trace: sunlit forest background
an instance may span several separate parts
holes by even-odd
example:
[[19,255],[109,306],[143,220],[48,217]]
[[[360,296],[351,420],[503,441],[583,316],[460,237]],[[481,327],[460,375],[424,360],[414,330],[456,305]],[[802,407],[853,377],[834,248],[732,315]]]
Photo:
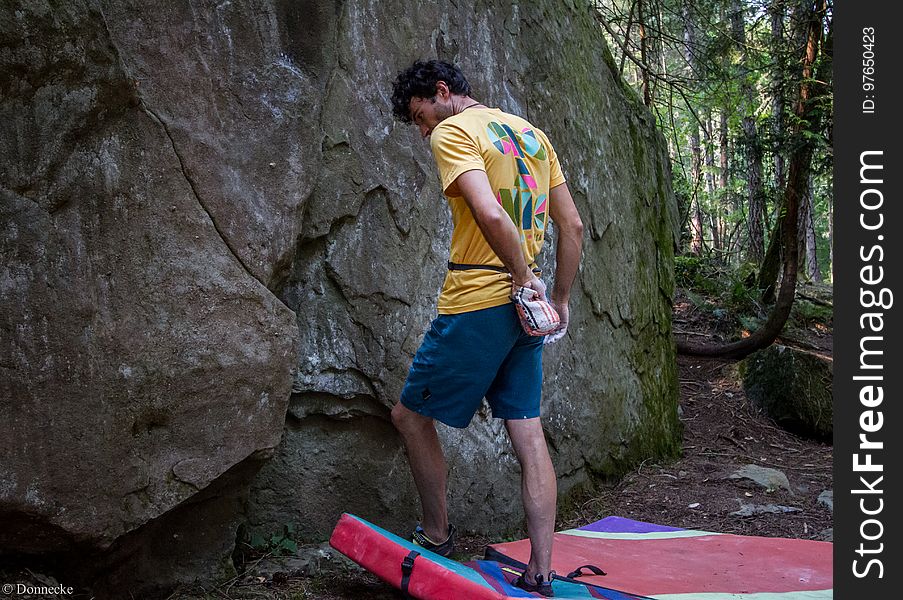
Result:
[[[702,260],[709,268],[729,269],[754,282],[766,301],[773,295],[782,259],[780,228],[786,217],[785,196],[788,184],[796,186],[798,262],[798,282],[832,282],[833,231],[831,54],[833,3],[788,0],[604,0],[596,2],[600,26],[612,49],[616,68],[642,101],[651,109],[668,144],[681,222],[678,273]],[[788,178],[795,150],[802,170],[796,184]],[[814,60],[808,73],[803,72],[808,49]],[[815,19],[821,36],[806,35]]]

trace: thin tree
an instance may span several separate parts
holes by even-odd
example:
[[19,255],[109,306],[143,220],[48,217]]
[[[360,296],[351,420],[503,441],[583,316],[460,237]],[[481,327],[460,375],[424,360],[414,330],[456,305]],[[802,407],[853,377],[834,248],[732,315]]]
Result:
[[741,96],[744,102],[745,113],[742,120],[743,144],[747,165],[748,236],[748,249],[749,257],[756,262],[761,262],[764,255],[764,229],[765,198],[763,183],[762,150],[757,128],[755,111],[757,104],[751,78],[751,71],[746,40],[745,21],[746,8],[742,0],[734,0],[731,11],[732,35],[740,52],[740,66]]
[[[813,99],[813,94],[821,85],[817,80],[824,82],[828,80],[826,69],[819,73],[820,78],[813,78],[813,69],[822,43],[823,19],[828,12],[825,4],[807,6],[806,40],[798,98],[795,109],[794,144],[790,157],[786,184],[783,195],[783,205],[785,209],[785,222],[781,230],[784,255],[783,275],[777,299],[765,323],[748,337],[732,343],[716,345],[694,344],[684,339],[677,339],[677,351],[684,354],[741,358],[755,351],[769,346],[779,335],[790,314],[795,294],[798,268],[797,234],[797,218],[800,200],[800,192],[807,190],[815,137],[818,131],[819,112]],[[833,29],[829,18],[824,48],[828,55],[832,46]],[[830,61],[823,61],[823,66]]]

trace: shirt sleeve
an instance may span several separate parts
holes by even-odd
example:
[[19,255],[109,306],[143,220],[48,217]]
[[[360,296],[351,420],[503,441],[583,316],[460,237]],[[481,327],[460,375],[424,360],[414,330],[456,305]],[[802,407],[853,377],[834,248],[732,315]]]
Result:
[[543,132],[543,137],[545,140],[546,146],[548,150],[550,166],[550,178],[549,189],[553,188],[566,182],[566,178],[565,178],[556,153],[552,145],[547,136]]
[[453,183],[463,173],[474,169],[486,171],[485,162],[474,139],[458,126],[448,124],[437,126],[433,131],[430,137],[431,148],[434,155],[439,173],[443,191],[448,192]]

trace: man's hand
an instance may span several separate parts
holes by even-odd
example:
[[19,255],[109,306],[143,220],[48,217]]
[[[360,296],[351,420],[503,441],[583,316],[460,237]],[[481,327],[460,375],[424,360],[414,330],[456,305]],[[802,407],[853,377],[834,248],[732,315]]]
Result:
[[531,270],[528,278],[520,283],[518,283],[517,278],[511,276],[512,282],[511,296],[515,293],[517,287],[523,287],[535,290],[538,294],[539,299],[547,301],[546,292],[546,286],[542,280],[537,277]]
[[559,315],[560,321],[559,327],[553,332],[547,335],[544,340],[544,344],[552,344],[562,339],[567,331],[569,320],[569,307],[567,301],[560,302],[553,299],[551,303],[553,307]]

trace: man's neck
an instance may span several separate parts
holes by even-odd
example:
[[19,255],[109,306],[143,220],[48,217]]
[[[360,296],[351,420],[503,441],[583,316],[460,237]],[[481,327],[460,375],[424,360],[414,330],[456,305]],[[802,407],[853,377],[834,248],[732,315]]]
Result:
[[479,108],[483,107],[483,104],[469,96],[452,96],[452,104],[453,114],[458,114],[468,108]]

